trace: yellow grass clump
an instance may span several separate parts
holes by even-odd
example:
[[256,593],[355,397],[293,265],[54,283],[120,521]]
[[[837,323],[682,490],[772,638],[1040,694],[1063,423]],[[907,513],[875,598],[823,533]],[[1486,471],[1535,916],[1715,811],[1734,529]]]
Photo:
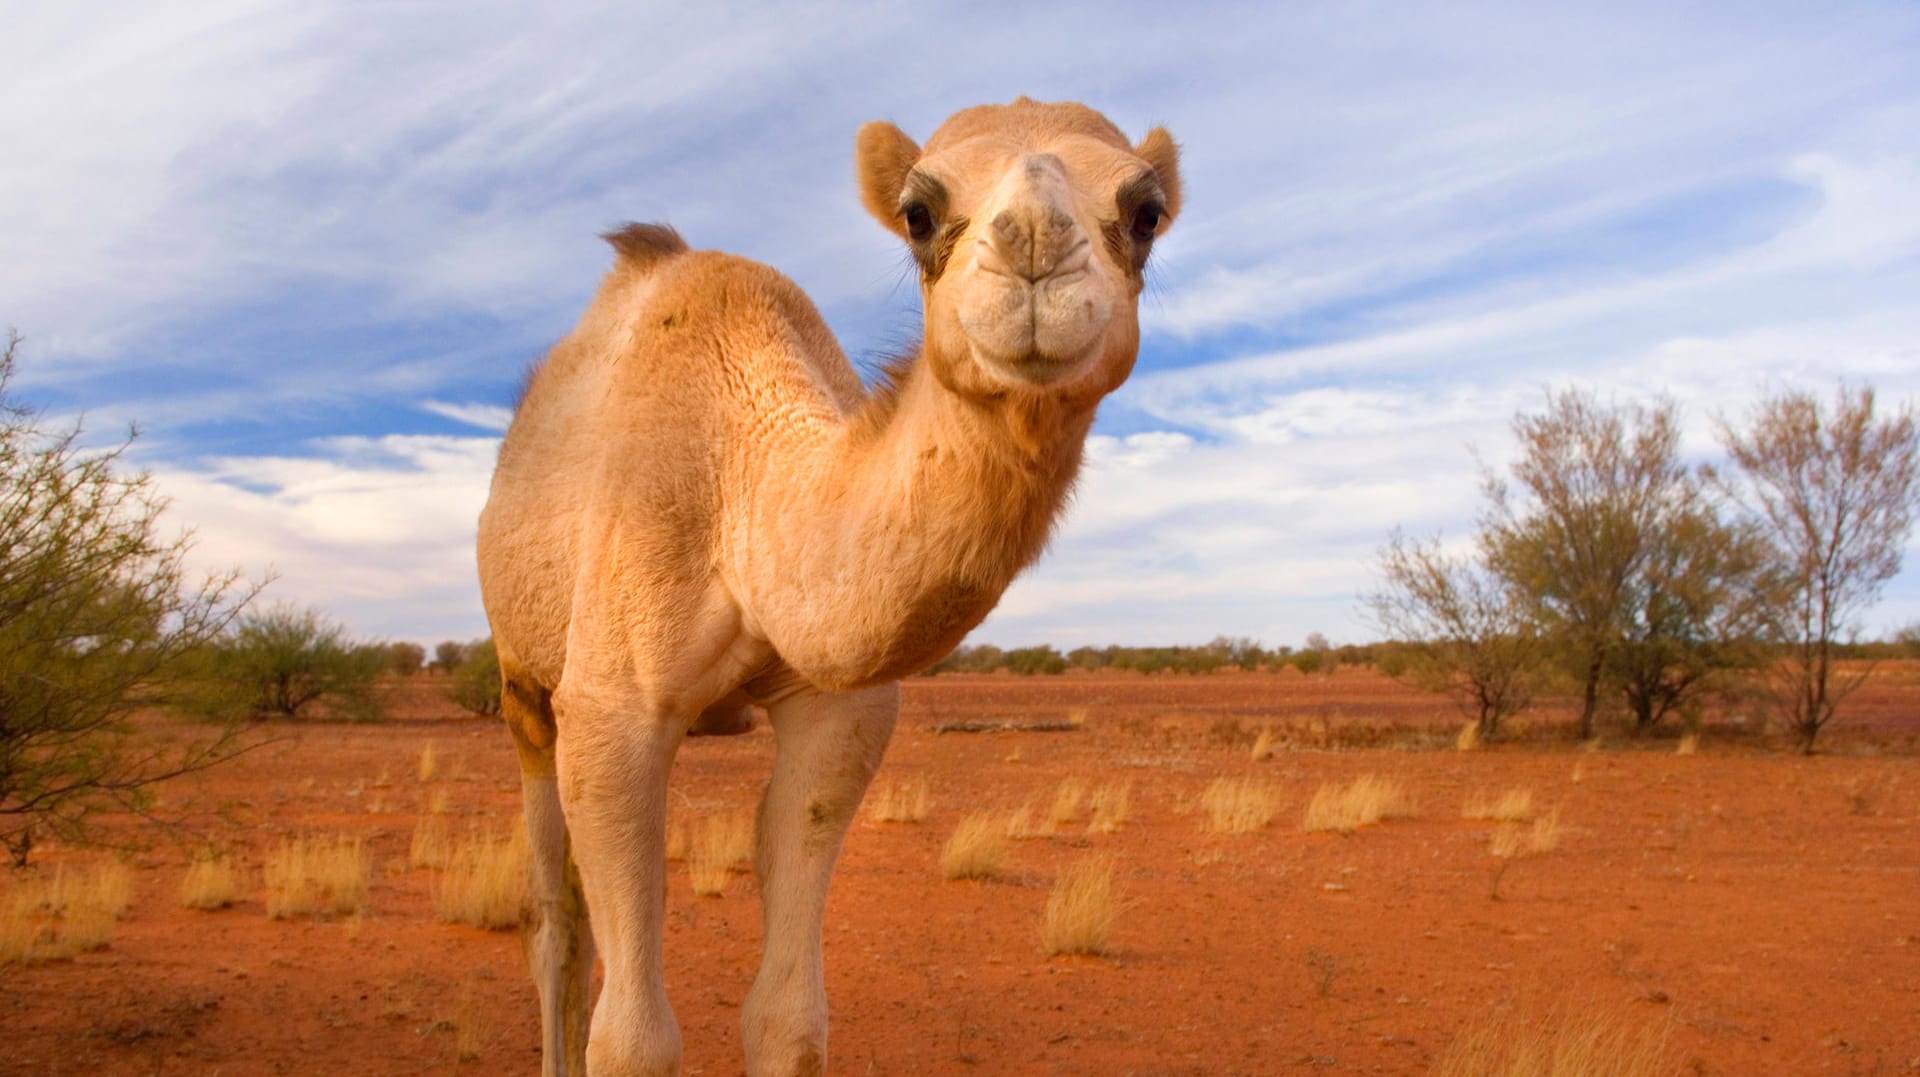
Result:
[[1016,841],[1046,838],[1051,838],[1056,832],[1056,826],[1050,817],[1037,817],[1031,803],[1025,803],[1009,815],[1006,826],[1006,833],[1009,838]]
[[11,895],[4,918],[0,918],[0,965],[60,960],[105,947],[111,940],[117,920],[132,902],[132,874],[126,866],[114,861],[103,861],[70,874],[64,864],[55,869],[53,876],[19,885]]
[[1478,721],[1469,721],[1462,726],[1455,740],[1456,751],[1465,752],[1474,751],[1480,747],[1481,739]]
[[1271,758],[1275,754],[1276,738],[1271,727],[1263,727],[1256,738],[1250,753],[1250,757],[1253,762],[1262,762]]
[[1543,1014],[1521,1014],[1505,1007],[1471,1021],[1443,1050],[1432,1071],[1435,1077],[1651,1077],[1676,1073],[1678,1068],[1668,1050],[1670,1020],[1639,1021],[1603,1008],[1565,1006]]
[[283,840],[266,858],[263,866],[267,915],[275,920],[308,913],[352,913],[366,905],[371,875],[371,856],[362,839],[343,835],[330,838],[317,837]]
[[492,931],[517,926],[525,900],[527,847],[524,831],[518,828],[506,834],[484,832],[475,827],[453,850],[434,895],[437,912],[442,922],[465,923]]
[[1091,800],[1091,816],[1088,828],[1089,833],[1105,834],[1118,832],[1131,817],[1131,780],[1105,784],[1094,791]]
[[1336,783],[1323,784],[1316,792],[1303,816],[1302,829],[1308,832],[1332,831],[1346,833],[1391,818],[1406,818],[1416,813],[1403,787],[1398,782],[1366,773],[1344,787]]
[[1057,825],[1073,821],[1080,813],[1087,795],[1086,783],[1078,778],[1068,778],[1063,781],[1057,790],[1049,814],[1050,820]]
[[1676,754],[1683,755],[1694,755],[1698,751],[1700,740],[1699,733],[1689,732],[1682,736],[1676,748]]
[[438,815],[431,815],[417,822],[410,842],[409,863],[412,868],[443,868],[447,866],[453,851],[451,835],[446,820]]
[[1207,829],[1217,833],[1240,834],[1257,832],[1268,826],[1278,811],[1279,794],[1266,783],[1247,778],[1235,779],[1222,777],[1211,782],[1202,794],[1200,802],[1207,819]]
[[1463,808],[1462,817],[1471,820],[1490,820],[1506,822],[1520,822],[1531,818],[1534,814],[1532,790],[1528,789],[1512,789],[1495,798],[1483,790],[1477,790],[1469,796]]
[[1047,954],[1101,954],[1107,952],[1109,939],[1120,910],[1113,879],[1114,867],[1111,859],[1103,855],[1078,860],[1064,869],[1049,892],[1043,919],[1043,939]]
[[1008,856],[1009,848],[1005,824],[988,812],[975,812],[963,818],[943,848],[940,859],[943,877],[948,880],[990,878],[999,870]]
[[194,856],[178,889],[178,902],[182,907],[201,910],[215,910],[229,906],[239,897],[241,886],[241,870],[230,856],[212,851],[204,851]]
[[867,798],[867,813],[870,820],[876,822],[921,822],[930,808],[930,796],[926,776],[922,774],[899,780],[886,780],[875,787]]
[[754,821],[751,813],[744,811],[729,811],[706,817],[693,837],[687,856],[689,880],[694,893],[701,896],[719,896],[724,893],[730,872],[751,869],[754,845]]
[[423,782],[432,781],[437,771],[437,759],[434,744],[430,741],[422,749],[418,759],[417,770],[419,780]]

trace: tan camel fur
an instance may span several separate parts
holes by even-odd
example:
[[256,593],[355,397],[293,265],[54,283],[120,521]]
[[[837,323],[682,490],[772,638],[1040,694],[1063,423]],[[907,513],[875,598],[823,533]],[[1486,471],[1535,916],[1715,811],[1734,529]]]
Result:
[[[482,594],[503,668],[505,716],[519,748],[532,857],[528,950],[541,1002],[545,1074],[675,1074],[682,1044],[663,983],[664,834],[669,767],[685,734],[744,730],[753,705],[766,709],[778,752],[759,813],[755,861],[763,902],[764,956],[741,1017],[750,1074],[812,1074],[825,1070],[827,1025],[820,933],[828,884],[843,838],[893,730],[900,679],[942,657],[985,617],[1016,573],[1038,556],[1073,481],[1097,403],[1128,376],[1138,348],[1137,301],[1150,245],[1179,209],[1176,145],[1162,128],[1134,146],[1104,117],[1082,106],[1023,100],[956,113],[921,148],[892,124],[870,123],[857,133],[856,166],[865,207],[908,244],[920,270],[926,340],[877,392],[867,393],[816,310],[792,282],[766,266],[722,253],[691,251],[669,227],[639,224],[608,236],[618,257],[581,321],[538,368],[505,438],[478,537]],[[587,1021],[589,972],[596,946],[605,959],[605,986]]]

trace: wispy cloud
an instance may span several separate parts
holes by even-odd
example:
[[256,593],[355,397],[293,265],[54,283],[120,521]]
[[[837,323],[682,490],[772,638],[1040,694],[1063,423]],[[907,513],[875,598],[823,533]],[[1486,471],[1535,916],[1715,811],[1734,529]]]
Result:
[[[883,117],[922,137],[954,107],[1021,94],[1090,100],[1135,134],[1165,122],[1184,143],[1189,207],[1157,254],[1139,373],[1105,408],[1075,506],[1049,556],[983,631],[1006,642],[1364,633],[1352,610],[1373,550],[1393,525],[1458,533],[1471,524],[1478,464],[1505,459],[1507,419],[1551,384],[1579,383],[1627,398],[1663,390],[1689,409],[1689,450],[1709,454],[1708,413],[1740,410],[1763,387],[1872,380],[1893,403],[1920,395],[1920,163],[1909,143],[1920,122],[1920,14],[1896,4],[1817,13],[1785,4],[1668,7],[1457,5],[1425,10],[1240,5],[1215,19],[1156,20],[1148,49],[1124,7],[817,4],[788,13],[723,5],[361,5],[214,0],[187,8],[121,3],[34,5],[10,15],[0,105],[10,167],[0,166],[0,318],[28,335],[24,389],[102,429],[136,419],[146,433],[138,446],[211,559],[278,568],[285,596],[322,603],[367,630],[431,637],[481,633],[469,551],[495,439],[445,436],[448,422],[497,433],[521,370],[570,325],[609,259],[594,233],[625,219],[671,219],[693,240],[775,263],[810,291],[856,357],[894,344],[917,298],[896,243],[863,215],[849,177],[852,131]],[[1920,619],[1920,588],[1904,577],[1879,615],[1887,623]],[[928,35],[966,40],[968,63],[927,63]]]

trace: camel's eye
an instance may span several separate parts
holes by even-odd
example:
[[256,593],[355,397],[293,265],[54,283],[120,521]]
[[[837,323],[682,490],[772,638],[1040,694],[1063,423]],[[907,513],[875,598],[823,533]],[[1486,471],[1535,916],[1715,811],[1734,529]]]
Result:
[[1149,202],[1136,209],[1130,228],[1132,236],[1140,242],[1148,242],[1153,239],[1159,226],[1164,209],[1161,205]]
[[934,232],[934,222],[932,212],[926,204],[919,202],[911,202],[903,208],[903,214],[911,240],[917,243],[924,242],[931,238]]

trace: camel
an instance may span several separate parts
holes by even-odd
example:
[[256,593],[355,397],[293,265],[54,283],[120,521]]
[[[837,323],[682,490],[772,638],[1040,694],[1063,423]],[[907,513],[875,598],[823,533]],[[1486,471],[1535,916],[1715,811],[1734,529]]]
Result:
[[[942,658],[987,615],[1015,575],[1039,555],[1071,488],[1098,402],[1129,375],[1139,347],[1137,304],[1149,251],[1180,209],[1176,143],[1159,127],[1135,145],[1096,110],[1024,99],[955,113],[921,147],[892,123],[867,123],[856,135],[856,169],[864,207],[907,245],[917,266],[924,307],[924,342],[868,392],[807,296],[772,268],[722,252],[694,251],[666,225],[632,225],[607,235],[617,257],[579,323],[536,367],[504,439],[476,544],[483,596],[503,672],[503,714],[517,745],[531,853],[526,941],[541,1008],[544,1074],[676,1074],[683,1044],[663,985],[664,835],[669,769],[685,735],[748,729],[754,706],[766,711],[777,753],[757,819],[755,862],[764,924],[763,958],[740,1015],[750,1074],[821,1074],[828,1054],[821,925],[830,878],[847,830],[894,729],[900,679]],[[588,1019],[589,975],[596,947],[605,959],[604,985]]]

